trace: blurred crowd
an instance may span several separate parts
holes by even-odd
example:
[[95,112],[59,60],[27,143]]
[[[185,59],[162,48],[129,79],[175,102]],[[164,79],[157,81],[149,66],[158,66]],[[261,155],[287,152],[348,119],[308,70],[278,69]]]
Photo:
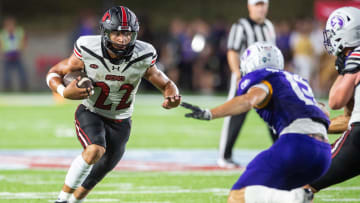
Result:
[[[195,19],[189,21],[177,18],[171,20],[166,31],[159,32],[153,29],[149,16],[139,16],[140,30],[138,39],[153,43],[159,54],[157,65],[179,86],[181,91],[195,92],[207,94],[218,92],[224,92],[229,88],[230,72],[227,62],[227,36],[232,22],[226,22],[220,15],[215,22],[209,23],[201,19]],[[326,96],[333,81],[337,74],[334,68],[334,58],[327,54],[323,46],[323,39],[322,32],[325,24],[308,17],[300,17],[293,21],[285,20],[274,22],[277,36],[276,42],[285,57],[285,69],[297,73],[309,81],[314,90],[316,96]],[[1,33],[9,33],[9,26],[13,30],[22,30],[8,38],[2,38],[1,49],[3,65],[1,72],[3,80],[3,90],[12,91],[11,87],[13,71],[9,70],[9,64],[18,71],[21,83],[21,90],[27,90],[26,69],[30,67],[24,67],[20,59],[25,45],[24,41],[25,37],[24,30],[17,24],[15,18],[5,19]],[[90,12],[84,12],[80,17],[75,30],[69,32],[69,50],[71,50],[74,42],[80,35],[99,34],[98,17]],[[46,70],[61,57],[41,59],[35,63],[42,64]],[[151,90],[152,86],[144,82],[142,88],[146,90]]]
[[[169,26],[169,30],[166,37],[156,44],[160,54],[159,64],[171,79],[177,83],[181,89],[186,90],[204,93],[211,93],[219,91],[227,91],[230,78],[230,72],[228,67],[226,54],[227,50],[226,46],[229,29],[231,24],[225,22],[220,16],[217,21],[210,24],[200,19],[189,21],[185,21],[181,19],[173,19]],[[329,55],[324,48],[323,43],[323,32],[324,24],[308,17],[300,17],[293,22],[285,20],[274,22],[277,38],[276,43],[284,55],[285,61],[285,69],[298,74],[309,81],[317,96],[326,96],[332,83],[336,77],[337,73],[334,68],[334,64],[335,58]]]

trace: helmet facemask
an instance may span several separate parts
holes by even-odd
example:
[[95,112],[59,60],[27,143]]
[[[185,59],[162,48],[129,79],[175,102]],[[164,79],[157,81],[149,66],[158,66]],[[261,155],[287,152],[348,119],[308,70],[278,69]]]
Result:
[[112,31],[103,29],[105,30],[102,30],[102,34],[104,46],[106,49],[116,55],[117,58],[125,58],[131,56],[134,48],[137,37],[137,32],[131,32],[130,37],[131,37],[130,41],[126,45],[118,44],[118,43],[111,40],[110,35],[110,34]]

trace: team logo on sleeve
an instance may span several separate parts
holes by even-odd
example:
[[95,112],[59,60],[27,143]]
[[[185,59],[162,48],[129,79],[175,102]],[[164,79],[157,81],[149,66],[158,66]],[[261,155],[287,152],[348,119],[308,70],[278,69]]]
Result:
[[250,79],[245,79],[242,83],[241,81],[240,87],[241,89],[245,89],[249,84],[250,83]]

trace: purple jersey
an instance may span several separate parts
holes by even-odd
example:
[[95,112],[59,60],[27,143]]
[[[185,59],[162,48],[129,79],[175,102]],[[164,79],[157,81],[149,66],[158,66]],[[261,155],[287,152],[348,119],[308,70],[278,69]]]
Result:
[[257,113],[275,130],[277,134],[280,134],[282,130],[294,121],[294,120],[302,118],[308,118],[323,123],[327,128],[330,122],[328,118],[318,106],[311,89],[306,80],[295,74],[275,69],[266,68],[251,72],[242,78],[239,84],[237,95],[244,95],[252,86],[264,82],[269,88],[270,100],[266,101],[265,105],[258,108],[256,108]]

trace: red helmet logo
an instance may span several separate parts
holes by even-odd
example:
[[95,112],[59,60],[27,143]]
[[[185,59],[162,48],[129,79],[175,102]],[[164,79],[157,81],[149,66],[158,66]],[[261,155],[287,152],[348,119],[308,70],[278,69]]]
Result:
[[102,19],[102,23],[103,22],[108,19],[110,19],[110,14],[108,10],[104,15]]

